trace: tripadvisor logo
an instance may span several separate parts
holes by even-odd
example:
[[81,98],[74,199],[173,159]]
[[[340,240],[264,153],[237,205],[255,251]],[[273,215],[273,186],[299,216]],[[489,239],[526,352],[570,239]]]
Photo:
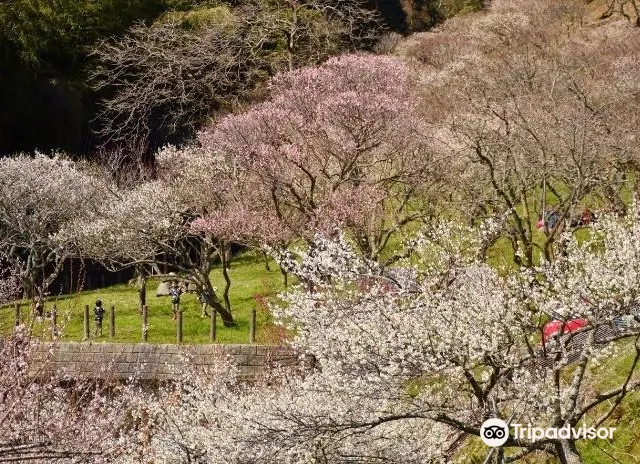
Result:
[[525,426],[521,424],[511,424],[510,426],[500,419],[496,418],[485,420],[480,429],[480,437],[485,444],[491,447],[496,447],[504,445],[510,436],[509,427],[513,429],[511,435],[517,439],[527,439],[534,442],[544,438],[549,439],[612,439],[615,428],[601,428],[587,427],[583,424],[581,428],[571,428],[568,424],[560,428],[550,427],[546,428],[532,427],[530,423]]
[[485,444],[491,447],[503,446],[509,437],[509,427],[505,422],[497,418],[493,418],[485,421],[482,425],[480,431],[480,437]]

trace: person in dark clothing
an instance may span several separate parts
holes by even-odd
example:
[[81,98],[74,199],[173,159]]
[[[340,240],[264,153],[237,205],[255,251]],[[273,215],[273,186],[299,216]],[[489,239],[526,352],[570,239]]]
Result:
[[585,207],[581,213],[580,219],[581,223],[581,225],[586,226],[593,224],[595,221],[595,216],[594,214],[589,208]]
[[200,294],[199,297],[199,301],[201,305],[202,310],[201,317],[208,317],[209,315],[206,310],[210,300],[210,293],[207,289],[203,289]]
[[546,223],[549,230],[551,230],[555,228],[560,218],[558,211],[554,209],[550,211],[547,215],[546,219]]
[[180,296],[182,292],[181,288],[179,287],[177,282],[174,282],[170,290],[170,293],[172,305],[173,319],[175,320],[177,317],[177,313],[179,309],[180,300]]
[[102,323],[105,311],[102,305],[102,300],[97,300],[95,304],[94,312],[95,324],[95,335],[102,336]]

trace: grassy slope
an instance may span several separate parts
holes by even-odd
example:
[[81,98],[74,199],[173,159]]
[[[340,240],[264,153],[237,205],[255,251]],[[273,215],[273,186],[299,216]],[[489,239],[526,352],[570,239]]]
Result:
[[[258,341],[273,341],[273,327],[268,321],[268,315],[260,309],[254,298],[256,294],[271,296],[282,288],[279,270],[272,261],[270,272],[266,270],[262,260],[249,254],[244,254],[235,258],[229,271],[232,282],[230,294],[232,311],[238,326],[231,328],[224,328],[218,316],[217,323],[217,339],[223,343],[247,343],[249,335],[249,317],[252,308],[258,309]],[[116,342],[137,342],[141,340],[141,317],[137,308],[137,292],[133,286],[122,284],[102,289],[87,291],[76,294],[49,299],[45,305],[45,310],[50,311],[52,304],[56,303],[58,310],[58,324],[64,327],[63,340],[80,341],[83,334],[83,306],[90,305],[90,329],[93,334],[93,308],[96,300],[101,299],[107,309],[114,304],[116,311]],[[170,297],[155,297],[156,289],[160,281],[153,279],[148,282],[147,294],[148,314],[148,342],[153,343],[173,343],[176,339],[176,326],[172,318]],[[209,319],[200,317],[200,308],[196,294],[188,293],[182,296],[181,301],[183,312],[183,342],[188,343],[207,343],[209,339]],[[22,311],[24,319],[33,325],[35,333],[49,338],[50,319],[33,320],[25,304]],[[0,309],[0,332],[5,332],[13,326],[14,310],[9,306]],[[221,291],[225,284],[219,270],[212,271],[212,283]],[[103,324],[103,337],[93,338],[97,341],[109,341],[109,322],[107,310]]]
[[[579,447],[585,463],[612,463],[619,462],[627,464],[640,463],[640,392],[632,392],[622,403],[604,425],[608,427],[616,427],[613,440],[596,440],[584,441]],[[618,344],[619,351],[605,361],[594,373],[597,377],[596,385],[586,387],[592,388],[596,391],[605,391],[623,384],[627,372],[631,365],[635,353],[632,340]],[[596,411],[591,413],[586,420],[593,420],[608,410],[609,402]]]

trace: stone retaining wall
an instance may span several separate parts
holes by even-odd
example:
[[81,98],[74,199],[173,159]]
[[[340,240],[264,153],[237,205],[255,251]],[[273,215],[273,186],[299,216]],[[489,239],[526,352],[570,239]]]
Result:
[[238,367],[240,377],[251,380],[269,364],[294,365],[301,363],[301,359],[291,348],[265,345],[223,345],[219,344],[201,345],[151,344],[144,343],[132,344],[108,343],[81,343],[66,342],[53,345],[40,346],[33,359],[35,366],[41,365],[42,361],[48,358],[47,368],[67,372],[72,375],[85,376],[95,378],[110,378],[125,379],[132,377],[148,380],[169,380],[175,377],[176,373],[183,371],[189,357],[195,366],[205,368],[213,364],[215,359],[221,355],[228,355]]

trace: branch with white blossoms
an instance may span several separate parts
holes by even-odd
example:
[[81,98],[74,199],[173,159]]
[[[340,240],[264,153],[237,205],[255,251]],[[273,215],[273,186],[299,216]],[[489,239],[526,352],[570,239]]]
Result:
[[456,267],[479,260],[484,261],[488,249],[495,241],[501,233],[510,213],[508,212],[497,217],[490,217],[482,220],[476,227],[444,220],[435,220],[430,227],[422,230],[405,242],[404,247],[407,251],[407,259],[401,260],[400,265],[407,267],[411,262],[411,255],[418,255],[423,264],[431,261],[430,272],[435,273],[437,268],[449,270]]
[[311,245],[305,249],[299,248],[284,249],[280,247],[276,248],[268,246],[264,247],[265,251],[273,257],[281,268],[292,274],[302,281],[308,284],[320,284],[327,283],[327,277],[340,280],[352,278],[360,275],[364,272],[372,273],[383,268],[374,261],[359,258],[357,254],[348,244],[343,233],[334,239],[329,239],[321,235],[316,235]]
[[0,275],[0,304],[17,299],[22,289],[20,282],[19,270],[15,267],[3,271]]

